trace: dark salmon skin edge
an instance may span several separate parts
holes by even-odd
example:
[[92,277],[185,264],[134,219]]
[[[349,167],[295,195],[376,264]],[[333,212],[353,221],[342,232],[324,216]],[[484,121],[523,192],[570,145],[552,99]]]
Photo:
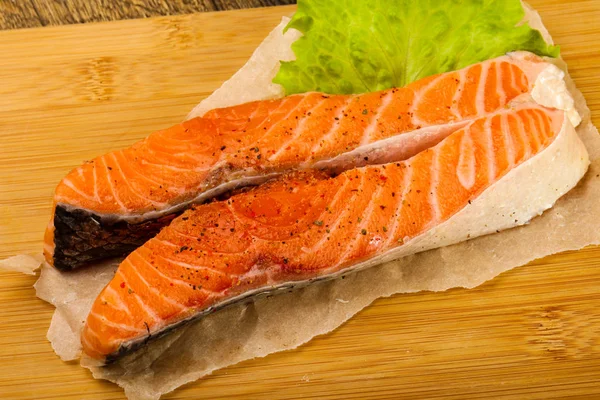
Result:
[[54,217],[54,243],[53,266],[62,271],[73,270],[93,261],[120,256],[128,254],[156,235],[162,228],[170,223],[179,213],[168,215],[158,219],[145,221],[140,223],[131,223],[122,220],[110,221],[103,221],[101,217],[91,212],[79,209],[68,210],[60,204],[56,206]]

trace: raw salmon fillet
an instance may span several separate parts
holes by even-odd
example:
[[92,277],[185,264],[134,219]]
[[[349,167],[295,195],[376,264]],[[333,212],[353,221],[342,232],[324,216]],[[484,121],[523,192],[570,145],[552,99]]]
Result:
[[363,165],[405,159],[438,142],[447,135],[476,118],[501,109],[519,96],[531,91],[537,76],[548,64],[534,54],[519,52],[471,66],[462,70],[429,77],[406,87],[359,95],[327,95],[320,93],[308,93],[275,100],[259,101],[211,111],[205,115],[152,134],[128,148],[97,157],[70,172],[56,187],[53,215],[45,235],[45,254],[48,262],[60,269],[69,270],[98,259],[126,254],[144,243],[190,204],[203,202],[234,188],[262,183],[274,176],[293,170],[320,169],[335,173]]
[[355,271],[392,259],[520,225],[540,214],[577,183],[589,165],[586,149],[562,111],[544,108],[534,103],[521,103],[470,122],[435,145],[403,161],[361,167],[330,177],[318,171],[296,172],[225,200],[194,206],[175,219],[156,236],[130,254],[120,265],[114,277],[94,302],[82,333],[82,343],[85,354],[102,362],[110,361],[179,325],[241,299]]

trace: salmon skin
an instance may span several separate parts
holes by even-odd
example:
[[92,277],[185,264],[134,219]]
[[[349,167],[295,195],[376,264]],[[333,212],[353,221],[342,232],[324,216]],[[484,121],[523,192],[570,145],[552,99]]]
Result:
[[471,66],[462,70],[429,77],[404,87],[360,95],[330,95],[310,93],[209,111],[206,115],[154,133],[130,147],[95,158],[70,172],[57,186],[54,198],[54,212],[45,235],[45,255],[48,262],[61,270],[69,270],[102,258],[127,254],[153,236],[173,218],[192,204],[198,204],[237,187],[259,184],[275,176],[292,170],[321,169],[334,174],[359,166],[405,159],[438,142],[447,135],[475,118],[501,109],[517,97],[531,90],[538,75],[548,64],[534,54],[519,52]]
[[175,219],[156,236],[130,254],[120,265],[114,277],[95,300],[83,330],[81,340],[85,354],[101,362],[109,362],[182,324],[242,299],[352,272],[407,255],[520,225],[541,213],[575,185],[584,174],[589,163],[586,150],[563,112],[526,102],[470,122],[435,145],[404,161],[360,167],[331,178],[320,172],[296,172],[225,200],[194,206]]

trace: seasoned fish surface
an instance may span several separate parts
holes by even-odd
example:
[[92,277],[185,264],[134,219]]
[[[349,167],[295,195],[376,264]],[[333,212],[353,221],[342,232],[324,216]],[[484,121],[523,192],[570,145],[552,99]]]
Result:
[[163,334],[174,327],[234,301],[295,283],[305,283],[364,268],[405,255],[453,243],[525,223],[548,208],[579,181],[589,165],[585,148],[562,111],[544,108],[532,103],[524,103],[475,120],[451,134],[436,145],[404,161],[353,169],[331,178],[319,172],[297,172],[226,200],[195,206],[184,213],[123,261],[114,278],[94,302],[82,333],[82,346],[87,355],[102,361],[110,360],[145,342],[149,337]]
[[512,54],[471,66],[462,70],[429,77],[404,87],[360,95],[327,95],[320,93],[308,93],[275,100],[259,101],[211,111],[203,116],[154,133],[130,147],[100,156],[71,171],[58,185],[54,196],[55,208],[45,236],[45,256],[57,268],[68,270],[101,258],[126,254],[154,235],[173,218],[194,203],[201,203],[233,188],[261,183],[276,175],[299,169],[323,169],[336,173],[359,166],[408,158],[437,143],[450,133],[474,119],[499,110],[521,95],[531,91],[537,76],[548,64],[530,53]]

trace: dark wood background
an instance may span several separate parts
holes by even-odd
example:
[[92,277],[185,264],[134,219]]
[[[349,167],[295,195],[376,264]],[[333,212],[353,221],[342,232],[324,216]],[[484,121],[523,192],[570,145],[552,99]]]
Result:
[[164,15],[173,15],[197,12],[215,11],[292,4],[297,0],[0,0],[0,29],[11,29],[93,22],[152,17]]

